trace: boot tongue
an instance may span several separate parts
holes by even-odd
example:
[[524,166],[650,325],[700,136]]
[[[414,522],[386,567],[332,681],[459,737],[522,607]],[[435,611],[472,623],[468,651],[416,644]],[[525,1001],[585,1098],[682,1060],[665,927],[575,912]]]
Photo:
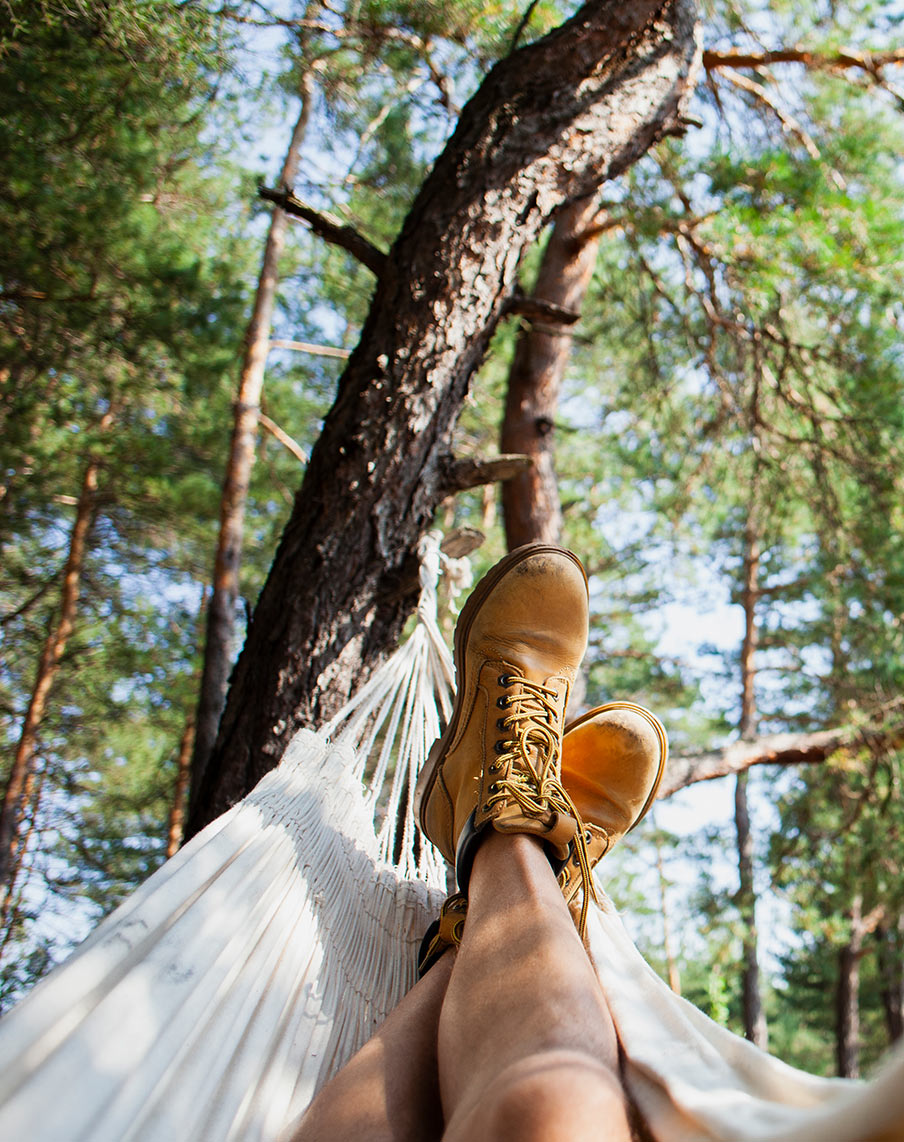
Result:
[[536,818],[526,818],[515,805],[507,807],[492,820],[493,827],[500,832],[514,832],[535,835],[560,859],[565,859],[569,854],[571,843],[578,831],[578,824],[574,817],[550,809]]
[[517,664],[512,671],[513,675],[522,676],[535,683],[548,684],[559,690],[552,680],[556,679],[566,679],[570,684],[574,680],[575,668],[563,659],[561,648],[556,639],[533,636],[531,641],[522,640],[515,636],[497,639],[497,653],[503,659]]

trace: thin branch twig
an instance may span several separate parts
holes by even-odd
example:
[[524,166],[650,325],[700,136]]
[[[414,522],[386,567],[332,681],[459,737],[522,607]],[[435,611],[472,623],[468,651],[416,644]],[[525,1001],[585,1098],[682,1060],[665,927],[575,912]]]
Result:
[[313,232],[329,243],[344,249],[379,277],[385,265],[387,255],[358,231],[331,215],[317,211],[297,198],[293,191],[286,188],[280,189],[262,187],[257,191],[261,197],[276,204],[291,216],[298,217],[307,222]]
[[351,354],[350,350],[332,346],[321,346],[305,342],[290,340],[275,339],[270,341],[270,349],[275,348],[307,353],[311,355],[342,359],[347,359]]
[[307,464],[308,456],[304,449],[275,422],[263,413],[259,412],[259,423],[268,432],[303,464]]

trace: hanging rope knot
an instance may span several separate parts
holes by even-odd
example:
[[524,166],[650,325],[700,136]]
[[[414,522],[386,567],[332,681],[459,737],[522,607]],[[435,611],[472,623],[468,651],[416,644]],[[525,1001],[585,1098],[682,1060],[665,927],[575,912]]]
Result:
[[418,615],[421,620],[436,621],[437,611],[437,590],[441,568],[442,558],[440,549],[441,533],[435,530],[422,535],[418,545],[420,594],[418,604]]
[[575,832],[570,844],[579,867],[583,890],[579,932],[583,940],[590,899],[598,900],[593,882],[588,844],[589,834],[572,799],[562,784],[560,776],[561,768],[562,721],[558,706],[560,694],[554,689],[514,674],[500,678],[500,683],[512,692],[499,700],[499,706],[508,712],[496,722],[501,731],[511,731],[511,736],[499,739],[496,744],[498,759],[489,766],[490,772],[501,774],[490,786],[485,812],[500,802],[514,801],[525,816],[548,823],[550,829],[573,821]]

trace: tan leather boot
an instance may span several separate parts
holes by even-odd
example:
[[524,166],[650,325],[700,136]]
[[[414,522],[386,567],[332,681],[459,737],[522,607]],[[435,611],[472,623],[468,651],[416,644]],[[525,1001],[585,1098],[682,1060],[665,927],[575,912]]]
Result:
[[559,861],[566,859],[579,824],[560,782],[560,754],[565,705],[586,647],[588,628],[588,589],[583,567],[572,553],[551,545],[534,544],[516,550],[501,561],[476,586],[463,609],[455,633],[456,699],[450,723],[431,751],[415,790],[415,810],[422,830],[449,861],[455,861],[460,891],[465,892],[480,832],[490,825],[501,832],[536,834]]
[[425,934],[419,949],[417,966],[418,978],[422,978],[447,951],[458,947],[461,942],[467,911],[467,899],[462,893],[455,893],[448,897],[442,906],[438,919],[432,923]]
[[[567,726],[563,740],[561,781],[582,820],[590,867],[594,867],[613,845],[639,822],[652,805],[666,765],[668,750],[666,731],[659,720],[643,706],[627,702],[612,702],[588,712]],[[575,846],[559,876],[564,895],[582,932],[588,903],[586,888],[582,902],[578,902],[578,892],[584,882],[579,851]]]

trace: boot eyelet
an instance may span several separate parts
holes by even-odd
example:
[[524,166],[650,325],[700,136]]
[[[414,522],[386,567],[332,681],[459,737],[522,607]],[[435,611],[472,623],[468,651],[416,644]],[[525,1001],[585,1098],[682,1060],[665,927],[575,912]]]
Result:
[[507,687],[511,684],[512,680],[511,676],[503,674],[498,677],[498,685],[503,687]]
[[502,767],[497,763],[493,763],[488,766],[488,773],[495,773],[499,771]]
[[507,709],[510,703],[507,695],[503,695],[498,698],[496,702],[497,706],[501,709]]
[[491,794],[499,792],[499,783],[495,782],[490,785],[489,790]]
[[497,729],[501,730],[505,730],[509,728],[508,720],[504,718],[499,718],[496,723]]
[[497,755],[501,755],[506,752],[506,742],[503,740],[497,740],[494,746],[494,749]]

